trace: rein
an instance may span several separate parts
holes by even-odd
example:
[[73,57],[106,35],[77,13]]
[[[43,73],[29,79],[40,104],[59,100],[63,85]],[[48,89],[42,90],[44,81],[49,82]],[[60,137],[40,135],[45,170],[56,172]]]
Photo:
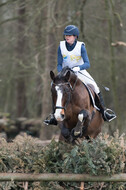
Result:
[[72,88],[72,84],[71,86],[70,82],[63,83],[57,84],[56,85],[53,81],[52,84],[54,84],[56,86],[57,86],[61,87],[59,86],[69,85],[70,89],[73,91],[75,88],[76,84],[78,80],[78,77],[76,77],[76,80]]

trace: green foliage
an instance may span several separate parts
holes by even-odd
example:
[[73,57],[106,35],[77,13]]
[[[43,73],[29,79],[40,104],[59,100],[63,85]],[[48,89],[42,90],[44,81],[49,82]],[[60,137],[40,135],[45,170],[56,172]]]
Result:
[[[114,137],[108,136],[107,134],[101,135],[96,139],[90,142],[83,140],[81,144],[77,145],[72,145],[61,142],[57,142],[53,139],[50,144],[46,146],[42,146],[38,141],[39,140],[26,135],[23,137],[19,135],[13,143],[7,143],[4,139],[0,139],[0,172],[9,172],[32,173],[79,173],[83,173],[93,175],[110,175],[121,173],[126,171],[125,160],[126,151],[125,144],[123,136],[119,137],[118,133],[115,133]],[[39,182],[35,183],[29,182],[28,185],[29,189],[42,190],[67,189],[71,190],[73,189],[77,189],[80,187],[80,183],[72,182]],[[91,189],[114,189],[125,189],[125,183],[100,183],[86,182],[84,187]],[[21,189],[21,183],[16,182],[2,182],[0,185],[1,189],[17,189]]]

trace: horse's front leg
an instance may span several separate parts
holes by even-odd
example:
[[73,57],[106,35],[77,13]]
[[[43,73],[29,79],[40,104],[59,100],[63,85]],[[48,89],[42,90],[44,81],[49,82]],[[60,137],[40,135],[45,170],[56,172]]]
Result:
[[78,115],[78,121],[76,126],[73,130],[72,132],[74,137],[79,138],[77,137],[81,137],[84,131],[85,130],[86,130],[91,120],[91,113],[90,115],[89,111],[85,110],[81,110],[79,114]]
[[61,130],[60,137],[59,136],[59,141],[63,141],[69,143],[73,143],[76,138],[75,136],[74,138],[74,136],[71,131],[71,130],[66,127],[67,125],[66,126],[65,122],[59,122],[59,126]]
[[61,130],[61,135],[60,133],[59,141],[69,141],[69,138],[71,134],[70,131],[66,126],[64,122],[59,122],[59,126]]

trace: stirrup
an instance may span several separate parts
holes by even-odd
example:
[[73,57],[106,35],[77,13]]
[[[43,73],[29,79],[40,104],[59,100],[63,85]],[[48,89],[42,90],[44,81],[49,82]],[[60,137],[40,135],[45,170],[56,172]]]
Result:
[[[115,113],[115,112],[110,109],[106,109],[105,111],[104,109],[104,116],[105,120],[109,122],[116,118],[117,117]],[[106,114],[109,114],[113,117],[110,119],[108,119],[106,115]]]

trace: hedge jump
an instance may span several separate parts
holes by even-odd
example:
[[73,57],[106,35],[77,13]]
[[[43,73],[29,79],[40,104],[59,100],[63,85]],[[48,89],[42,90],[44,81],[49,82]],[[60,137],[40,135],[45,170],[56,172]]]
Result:
[[61,181],[66,182],[70,181],[79,182],[126,182],[126,175],[125,173],[117,174],[110,176],[93,176],[86,174],[69,174],[61,173],[63,174],[50,173],[38,174],[34,174],[16,173],[0,173],[0,181],[24,181],[22,182],[27,181]]

